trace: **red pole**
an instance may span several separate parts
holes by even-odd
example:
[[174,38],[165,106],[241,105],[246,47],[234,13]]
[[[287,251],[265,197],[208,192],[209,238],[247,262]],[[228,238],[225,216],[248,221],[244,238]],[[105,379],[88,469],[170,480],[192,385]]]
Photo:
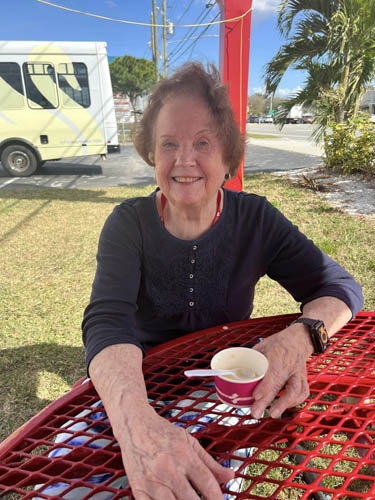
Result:
[[[228,83],[229,95],[232,103],[233,109],[239,124],[242,133],[246,133],[246,124],[249,62],[250,46],[251,14],[252,0],[217,0],[221,13],[221,20],[241,17],[238,20],[220,24],[220,72],[224,82]],[[241,191],[243,184],[243,174],[244,160],[242,160],[236,176],[228,181],[224,186],[230,189]]]

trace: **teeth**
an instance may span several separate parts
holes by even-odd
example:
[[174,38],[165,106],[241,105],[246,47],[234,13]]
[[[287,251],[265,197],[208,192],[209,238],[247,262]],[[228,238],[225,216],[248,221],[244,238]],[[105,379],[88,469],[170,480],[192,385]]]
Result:
[[199,179],[199,177],[174,177],[174,180],[178,182],[184,183],[193,182]]

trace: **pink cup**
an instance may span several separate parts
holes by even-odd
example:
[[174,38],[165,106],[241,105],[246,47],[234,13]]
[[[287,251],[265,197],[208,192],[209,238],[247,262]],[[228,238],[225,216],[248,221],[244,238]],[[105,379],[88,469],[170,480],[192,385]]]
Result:
[[215,376],[215,381],[217,396],[222,402],[238,408],[251,406],[254,400],[252,396],[254,389],[262,379],[267,371],[268,367],[268,360],[263,354],[250,348],[242,347],[231,347],[223,350],[214,355],[211,361],[211,369],[231,369],[240,368],[246,373],[247,369],[253,372],[250,378],[245,378],[237,379],[230,375]]

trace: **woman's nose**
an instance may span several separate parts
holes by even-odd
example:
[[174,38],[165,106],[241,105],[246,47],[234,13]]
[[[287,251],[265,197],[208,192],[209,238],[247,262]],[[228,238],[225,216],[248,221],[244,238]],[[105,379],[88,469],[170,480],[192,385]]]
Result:
[[187,166],[195,164],[196,157],[194,147],[190,145],[183,145],[178,148],[176,155],[176,164],[181,165]]

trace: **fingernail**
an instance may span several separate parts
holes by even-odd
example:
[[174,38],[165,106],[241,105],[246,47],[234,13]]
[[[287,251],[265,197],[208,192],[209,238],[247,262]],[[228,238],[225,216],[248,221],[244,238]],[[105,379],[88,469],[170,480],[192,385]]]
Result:
[[275,418],[280,418],[281,415],[282,414],[277,411],[276,412],[274,411],[269,411],[269,416],[270,414],[271,418],[277,419]]
[[256,410],[251,412],[252,416],[256,419],[259,419],[261,415],[261,412],[260,412]]

